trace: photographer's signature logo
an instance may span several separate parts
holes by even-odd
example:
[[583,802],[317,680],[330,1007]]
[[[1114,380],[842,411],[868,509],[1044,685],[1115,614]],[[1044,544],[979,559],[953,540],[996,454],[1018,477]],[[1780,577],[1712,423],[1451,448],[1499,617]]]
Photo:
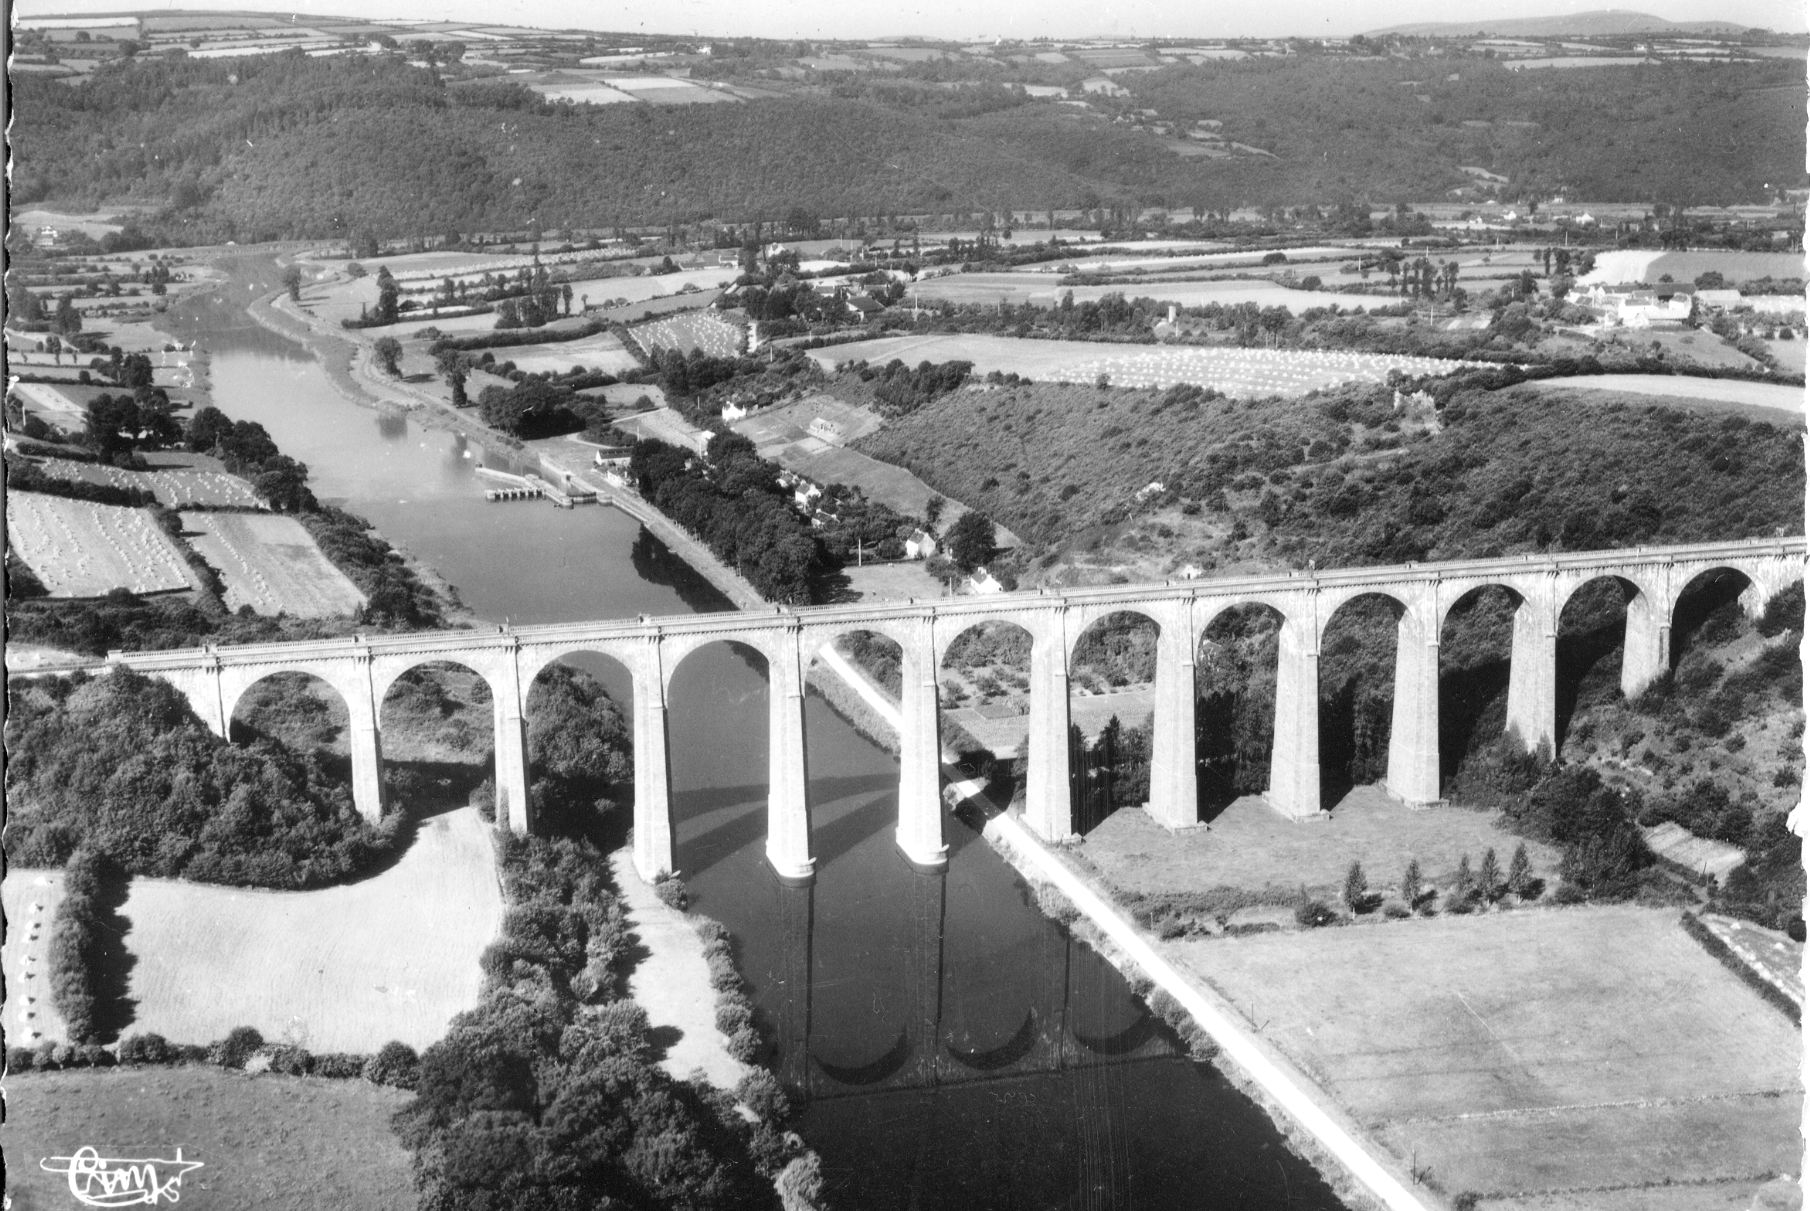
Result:
[[40,1160],[40,1168],[47,1172],[66,1175],[70,1192],[83,1206],[110,1208],[179,1202],[181,1181],[189,1173],[204,1166],[199,1162],[183,1160],[180,1147],[172,1159],[142,1158],[106,1158],[99,1155],[96,1149],[84,1146],[70,1156],[55,1156]]

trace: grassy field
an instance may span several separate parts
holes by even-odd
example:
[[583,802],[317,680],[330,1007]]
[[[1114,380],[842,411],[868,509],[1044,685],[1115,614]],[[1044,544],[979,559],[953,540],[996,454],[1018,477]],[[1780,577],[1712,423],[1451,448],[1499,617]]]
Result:
[[45,1039],[64,1039],[64,1024],[49,1000],[49,953],[50,925],[63,895],[61,872],[14,867],[0,883],[0,906],[4,907],[7,926],[0,954],[0,970],[4,971],[7,993],[0,1011],[0,1019],[8,1044],[34,1046]]
[[[1715,379],[1679,376],[1625,374],[1565,377],[1540,380],[1531,385],[1539,389],[1579,389],[1586,392],[1612,392],[1659,398],[1668,401],[1702,401],[1715,404],[1731,404],[1767,410],[1771,415],[1754,419],[1775,420],[1778,412],[1802,417],[1804,413],[1804,389],[1800,387],[1735,379]],[[1581,402],[1590,403],[1588,395],[1580,398]],[[1652,398],[1641,403],[1653,403]]]
[[6,516],[9,537],[20,558],[36,573],[51,597],[97,597],[122,586],[138,593],[176,591],[201,587],[174,540],[160,528],[148,510],[126,508],[16,491],[7,495]]
[[0,1134],[7,1161],[6,1195],[13,1211],[50,1211],[75,1206],[64,1177],[41,1171],[38,1161],[91,1145],[104,1157],[172,1157],[179,1147],[184,1159],[203,1163],[183,1180],[180,1193],[186,1205],[300,1211],[329,1207],[360,1211],[388,1211],[415,1206],[408,1156],[389,1127],[389,1118],[410,1099],[407,1093],[361,1081],[255,1075],[203,1067],[14,1074],[7,1081],[7,1117]]
[[687,354],[699,349],[710,357],[727,358],[736,356],[743,350],[744,330],[707,310],[672,317],[637,327],[632,334],[642,347],[650,352],[659,349],[674,349]]
[[1618,250],[1597,253],[1593,271],[1579,280],[1578,285],[1634,283],[1658,284],[1666,274],[1676,283],[1691,284],[1701,274],[1712,271],[1719,272],[1730,285],[1762,277],[1796,278],[1804,275],[1803,260],[1798,254],[1720,250],[1685,252],[1666,252],[1646,250]]
[[578,366],[613,374],[640,366],[639,362],[624,348],[620,339],[613,333],[600,333],[579,340],[545,344],[526,345],[497,351],[498,361],[513,361],[518,369],[531,373],[551,372],[564,373]]
[[[1494,848],[1504,870],[1519,839],[1497,828],[1493,814],[1462,808],[1411,809],[1375,786],[1356,787],[1325,819],[1301,823],[1283,817],[1255,795],[1238,798],[1201,830],[1172,835],[1138,809],[1120,809],[1089,833],[1078,849],[1107,878],[1124,890],[1158,895],[1220,885],[1258,890],[1269,887],[1293,890],[1304,884],[1315,894],[1335,899],[1352,860],[1360,862],[1375,893],[1397,887],[1410,858],[1418,860],[1427,886],[1436,886],[1454,875],[1460,856],[1469,854],[1473,871],[1487,849]],[[1557,872],[1558,851],[1538,843],[1527,843],[1535,876],[1551,880]]]
[[1648,1206],[1632,1193],[1647,1183],[1700,1182],[1701,1207],[1723,1186],[1752,1190],[1767,1175],[1796,1172],[1801,1158],[1798,1029],[1685,936],[1672,910],[1610,907],[1406,921],[1357,931],[1336,929],[1165,944],[1171,957],[1219,990],[1401,1158],[1427,1170],[1445,1192],[1480,1191],[1488,1208],[1517,1195],[1551,1194],[1543,1208],[1601,1209],[1605,1192],[1629,1192],[1628,1206]]
[[1117,293],[1129,298],[1146,297],[1187,307],[1216,303],[1228,305],[1250,302],[1262,307],[1282,306],[1297,314],[1306,309],[1333,306],[1365,310],[1399,302],[1395,297],[1348,295],[1327,291],[1296,290],[1264,280],[1178,281],[1160,278],[1126,284],[1061,286],[1054,275],[1015,273],[969,273],[936,278],[912,289],[922,302],[997,303],[1055,305],[1063,294],[1071,292],[1076,302],[1096,301],[1105,294]]
[[1237,397],[1295,396],[1349,381],[1383,382],[1392,369],[1416,375],[1456,371],[1463,363],[1438,359],[1367,353],[1221,347],[1116,345],[1079,341],[1032,340],[988,335],[935,335],[886,338],[829,347],[809,354],[827,370],[844,361],[861,360],[880,366],[897,357],[906,362],[964,360],[973,362],[977,373],[1015,373],[1034,380],[1093,384],[1103,373],[1115,387],[1164,387],[1184,382],[1209,387]]
[[225,583],[225,602],[231,610],[249,606],[258,614],[316,618],[351,615],[365,603],[365,595],[324,556],[310,534],[295,518],[276,514],[189,512],[181,515],[185,531],[195,531],[191,544],[221,575]]
[[203,455],[152,453],[145,456],[154,469],[142,472],[124,470],[110,465],[62,459],[43,459],[44,472],[59,478],[153,491],[159,503],[175,509],[258,508],[263,503],[245,480],[227,473],[218,461]]
[[205,1041],[221,1037],[238,1024],[255,1026],[267,1039],[297,1042],[314,1050],[373,1050],[392,1038],[422,1048],[441,1037],[451,1016],[475,1002],[481,981],[479,954],[497,932],[503,909],[487,827],[469,807],[429,818],[395,867],[360,882],[318,891],[293,893],[211,887],[170,880],[136,879],[121,913],[131,922],[126,945],[137,961],[129,981],[137,1012],[130,1031],[155,1031],[177,1041]]

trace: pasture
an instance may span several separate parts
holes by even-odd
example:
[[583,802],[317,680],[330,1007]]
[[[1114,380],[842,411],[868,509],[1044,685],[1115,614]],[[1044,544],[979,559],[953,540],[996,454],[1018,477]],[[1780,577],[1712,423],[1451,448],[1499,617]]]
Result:
[[1169,956],[1219,991],[1403,1161],[1428,1169],[1446,1192],[1479,1191],[1494,1200],[1548,1192],[1531,1207],[1596,1209],[1615,1191],[1643,1207],[1641,1186],[1698,1183],[1688,1206],[1726,1205],[1737,1192],[1750,1196],[1767,1174],[1796,1173],[1802,1158],[1799,1030],[1683,933],[1674,911],[1618,906],[1415,919],[1376,926],[1165,943]]
[[615,374],[639,367],[639,362],[623,345],[619,337],[613,332],[604,332],[577,340],[501,348],[495,351],[498,361],[512,361],[518,369],[530,373],[565,373],[579,366],[592,370]]
[[1212,387],[1234,397],[1293,396],[1351,381],[1383,382],[1393,369],[1411,375],[1444,374],[1460,369],[1466,363],[1437,359],[1357,352],[1224,347],[1119,345],[1079,341],[1047,341],[985,335],[934,335],[877,339],[812,350],[809,355],[828,371],[841,361],[862,359],[877,367],[896,357],[907,362],[969,360],[980,375],[996,370],[1040,381],[1091,383],[1104,373],[1115,387],[1165,387],[1180,383]]
[[421,1049],[443,1036],[451,1016],[475,1003],[482,982],[479,955],[498,931],[503,909],[488,825],[469,807],[427,818],[396,865],[361,881],[315,891],[286,892],[207,886],[175,880],[135,878],[121,913],[130,923],[125,944],[135,960],[128,994],[136,1003],[132,1032],[154,1031],[179,1042],[217,1039],[239,1024],[255,1026],[268,1041],[292,1042],[316,1051],[373,1051],[392,1038]]
[[0,883],[0,907],[4,908],[7,925],[0,953],[0,971],[4,972],[7,993],[0,1011],[0,1023],[9,1045],[35,1046],[44,1040],[61,1041],[66,1037],[64,1023],[49,1001],[49,946],[51,922],[63,896],[63,872],[12,867]]
[[202,1162],[181,1183],[183,1203],[201,1207],[255,1207],[269,1211],[311,1211],[323,1207],[378,1211],[415,1206],[409,1156],[389,1126],[390,1117],[411,1099],[409,1094],[356,1079],[341,1080],[248,1073],[198,1066],[15,1073],[7,1077],[7,1114],[0,1136],[8,1161],[8,1205],[22,1211],[76,1206],[64,1177],[41,1170],[38,1161],[87,1145],[109,1157],[172,1157],[179,1146],[184,1159]]
[[159,503],[169,508],[264,508],[264,503],[245,480],[225,472],[217,461],[200,455],[148,454],[155,469],[141,472],[125,470],[112,465],[51,458],[42,460],[42,468],[47,474],[64,479],[153,491]]
[[1721,273],[1730,287],[1745,281],[1767,277],[1800,278],[1804,276],[1804,260],[1795,253],[1750,252],[1723,250],[1672,252],[1649,250],[1616,250],[1598,253],[1591,273],[1577,280],[1579,285],[1636,283],[1657,284],[1666,276],[1678,284],[1692,284],[1699,275],[1712,271]]
[[958,274],[931,279],[911,287],[913,297],[922,302],[1033,304],[1046,307],[1056,306],[1063,294],[1072,294],[1077,303],[1095,301],[1112,292],[1130,298],[1145,297],[1187,308],[1215,303],[1229,306],[1249,302],[1261,307],[1282,306],[1294,314],[1313,308],[1337,306],[1347,310],[1366,310],[1393,305],[1401,300],[1391,296],[1347,295],[1329,291],[1296,290],[1267,280],[1216,280],[1174,281],[1157,278],[1124,284],[1061,286],[1053,275],[1002,272]]
[[1535,381],[1532,385],[1541,389],[1563,388],[1590,391],[1610,391],[1656,397],[1667,400],[1684,400],[1743,405],[1799,417],[1803,416],[1805,408],[1804,389],[1796,386],[1734,379],[1717,379],[1683,376],[1623,374],[1547,378]]
[[740,355],[745,343],[745,330],[711,311],[703,310],[674,316],[635,327],[631,332],[636,341],[650,353],[658,350],[671,349],[687,354],[700,350],[709,357],[732,358]]
[[[1303,884],[1319,896],[1336,899],[1351,861],[1359,861],[1376,892],[1398,885],[1409,859],[1418,859],[1429,887],[1451,877],[1462,854],[1470,854],[1473,870],[1486,850],[1494,848],[1504,869],[1518,840],[1496,827],[1493,814],[1460,808],[1415,811],[1375,786],[1355,787],[1331,812],[1307,825],[1282,817],[1256,795],[1235,799],[1202,830],[1171,835],[1138,810],[1116,812],[1087,835],[1079,850],[1117,886],[1145,894],[1163,894],[1221,885],[1257,890],[1276,887],[1288,892]],[[1552,847],[1530,842],[1527,848],[1536,878],[1554,877],[1560,855]]]
[[176,542],[158,524],[148,510],[117,507],[26,492],[7,493],[6,515],[9,538],[16,553],[32,569],[51,597],[98,597],[118,587],[145,594],[201,588]]
[[225,585],[225,604],[234,610],[249,606],[255,613],[303,618],[339,617],[354,614],[366,601],[365,595],[325,557],[309,532],[293,517],[267,513],[190,512],[181,514],[184,530],[196,532],[189,543],[220,573]]

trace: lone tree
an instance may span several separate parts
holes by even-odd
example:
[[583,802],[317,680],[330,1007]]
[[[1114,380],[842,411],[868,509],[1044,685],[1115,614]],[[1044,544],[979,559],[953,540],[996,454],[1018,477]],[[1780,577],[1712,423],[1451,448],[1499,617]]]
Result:
[[466,393],[466,381],[471,365],[470,361],[462,352],[448,349],[436,354],[436,367],[443,375],[449,387],[453,406],[462,408],[468,406],[469,402]]
[[1450,895],[1453,902],[1462,903],[1469,901],[1476,889],[1474,876],[1470,864],[1468,853],[1462,854]]
[[976,511],[965,514],[952,525],[946,537],[945,545],[951,559],[962,572],[971,573],[988,562],[995,552],[996,536],[994,524],[987,518]]
[[1422,878],[1421,871],[1417,859],[1410,859],[1404,873],[1400,889],[1401,898],[1410,908],[1418,903],[1423,893]]
[[299,266],[291,264],[284,271],[282,280],[285,288],[292,301],[300,302],[300,292],[302,281],[302,274]]
[[379,363],[386,372],[393,377],[401,377],[399,359],[402,349],[399,341],[392,337],[385,336],[380,338],[374,343],[373,352]]
[[1524,843],[1519,843],[1511,857],[1506,880],[1506,889],[1518,897],[1526,898],[1531,888],[1532,882],[1531,865]]
[[1360,863],[1354,860],[1351,864],[1346,876],[1342,896],[1343,902],[1349,911],[1355,915],[1360,912],[1367,898],[1367,884]]
[[1479,889],[1484,899],[1492,903],[1499,899],[1504,891],[1501,873],[1495,852],[1493,847],[1487,850],[1480,864],[1477,875]]

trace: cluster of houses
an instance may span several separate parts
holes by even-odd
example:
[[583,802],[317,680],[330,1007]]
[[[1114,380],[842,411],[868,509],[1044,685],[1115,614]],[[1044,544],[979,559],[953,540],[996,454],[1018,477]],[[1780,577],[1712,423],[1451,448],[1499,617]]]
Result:
[[1663,285],[1659,287],[1613,287],[1597,284],[1571,293],[1570,302],[1598,311],[1603,326],[1639,329],[1681,328],[1694,320],[1701,321],[1715,314],[1744,315],[1757,319],[1760,327],[1770,330],[1782,324],[1801,327],[1805,308],[1802,298],[1789,295],[1744,295],[1735,289],[1695,289],[1686,285]]
[[1573,292],[1570,299],[1573,303],[1596,310],[1606,326],[1640,329],[1657,328],[1682,328],[1691,320],[1693,312],[1693,296],[1689,290],[1675,291],[1664,296],[1654,289],[1622,289],[1593,285],[1580,292]]

